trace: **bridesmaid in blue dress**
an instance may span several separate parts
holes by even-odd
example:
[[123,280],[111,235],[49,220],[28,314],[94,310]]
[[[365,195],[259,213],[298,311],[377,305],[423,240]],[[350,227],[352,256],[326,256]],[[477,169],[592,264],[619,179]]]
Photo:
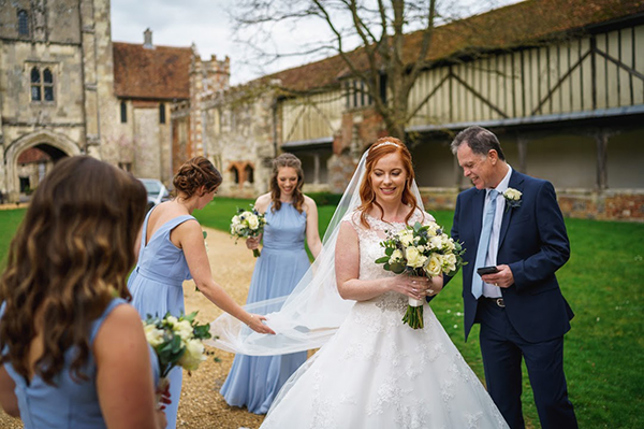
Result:
[[[265,213],[267,222],[263,236],[263,248],[257,261],[249,289],[247,304],[283,296],[289,295],[310,265],[304,242],[306,236],[308,247],[315,258],[321,250],[321,242],[318,231],[318,214],[315,202],[300,191],[303,185],[303,173],[300,160],[292,154],[285,153],[274,159],[273,172],[270,182],[270,192],[261,196],[256,200],[255,207],[260,213]],[[257,414],[265,414],[279,390],[291,375],[307,358],[306,352],[285,355],[257,357],[236,354],[230,373],[222,387],[221,392],[228,404],[234,406],[246,406],[250,412]],[[257,248],[262,237],[247,239],[247,246],[251,249]]]
[[156,410],[154,383],[158,373],[157,358],[147,343],[139,315],[127,302],[130,298],[125,279],[136,258],[135,246],[146,209],[146,193],[142,184],[128,173],[90,157],[80,156],[60,160],[36,189],[24,219],[10,247],[7,266],[0,281],[0,347],[3,364],[0,368],[0,405],[10,415],[21,418],[25,428],[102,428],[106,427],[160,429],[166,425],[164,413]]
[[[128,286],[133,297],[133,304],[144,320],[149,315],[163,316],[168,312],[177,317],[185,313],[182,283],[192,278],[203,295],[223,310],[245,323],[252,329],[261,333],[274,333],[263,323],[264,317],[252,315],[247,312],[226,294],[222,287],[213,280],[204,242],[202,229],[198,221],[192,215],[194,210],[203,209],[213,198],[222,180],[221,175],[209,160],[203,157],[195,157],[181,166],[173,181],[176,197],[170,201],[159,204],[149,212],[143,224],[138,264],[130,276]],[[165,408],[169,428],[175,427],[182,382],[182,369],[177,367],[169,373],[171,403]]]

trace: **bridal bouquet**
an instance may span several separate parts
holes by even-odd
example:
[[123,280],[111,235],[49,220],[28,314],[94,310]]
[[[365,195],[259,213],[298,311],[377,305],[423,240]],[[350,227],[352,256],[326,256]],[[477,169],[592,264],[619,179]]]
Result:
[[[178,318],[167,313],[163,318],[149,316],[143,322],[147,342],[151,345],[154,350],[158,360],[160,372],[160,378],[158,391],[162,393],[167,387],[169,382],[167,376],[174,367],[179,366],[190,372],[198,369],[199,364],[207,358],[202,341],[211,337],[208,324],[199,325],[195,320],[196,312],[187,315],[183,315]],[[160,399],[159,393],[156,401]]]
[[[415,276],[426,276],[431,277],[443,274],[454,275],[463,264],[462,255],[465,251],[461,245],[443,232],[442,228],[434,222],[423,225],[417,222],[412,226],[407,225],[404,229],[397,232],[387,231],[388,238],[380,243],[384,250],[385,255],[374,262],[384,264],[384,269],[398,274],[405,273]],[[423,302],[409,297],[409,304],[406,312],[402,321],[414,329],[423,328]]]
[[[230,229],[231,233],[236,239],[243,238],[256,237],[263,233],[264,227],[267,223],[265,219],[265,215],[260,214],[257,210],[253,209],[250,210],[238,209],[238,213],[232,217]],[[253,249],[253,253],[254,257],[259,257],[261,252],[257,249]]]

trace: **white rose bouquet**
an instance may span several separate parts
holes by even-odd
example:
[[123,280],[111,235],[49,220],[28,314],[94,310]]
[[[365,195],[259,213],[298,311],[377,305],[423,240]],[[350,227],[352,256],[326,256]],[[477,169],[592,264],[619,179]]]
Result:
[[[379,243],[384,249],[385,255],[374,262],[384,264],[384,269],[398,274],[405,273],[416,276],[426,276],[431,277],[443,274],[454,275],[461,266],[465,264],[461,256],[465,251],[461,244],[455,241],[445,233],[439,225],[434,222],[423,225],[417,222],[412,226],[407,226],[396,233],[387,231],[388,239]],[[414,329],[423,328],[423,307],[424,301],[409,298],[409,304],[402,321]]]
[[[267,223],[265,219],[265,215],[261,214],[254,208],[250,210],[238,209],[238,213],[232,217],[230,228],[231,234],[237,239],[242,238],[257,237],[263,233],[264,227]],[[260,251],[257,249],[253,249],[253,254],[256,258],[260,256]]]
[[[178,318],[167,313],[163,318],[149,316],[143,322],[144,329],[147,341],[155,351],[159,363],[160,377],[158,391],[162,393],[167,387],[169,382],[167,376],[174,367],[179,366],[190,372],[198,369],[199,364],[206,359],[206,354],[202,340],[211,338],[208,324],[199,325],[195,320],[196,312],[186,315],[182,315]],[[157,401],[160,400],[160,394],[158,394]]]

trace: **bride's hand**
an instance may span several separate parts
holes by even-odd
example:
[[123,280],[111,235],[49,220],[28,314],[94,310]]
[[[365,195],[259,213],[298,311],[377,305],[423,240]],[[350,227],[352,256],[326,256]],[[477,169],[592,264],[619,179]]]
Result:
[[275,332],[269,327],[262,322],[266,320],[266,317],[261,315],[254,314],[250,314],[248,320],[247,324],[253,331],[264,334],[275,334]]
[[426,296],[434,294],[432,287],[431,279],[424,276],[410,276],[406,274],[399,274],[391,279],[391,285],[390,289],[415,299],[420,300],[424,300]]

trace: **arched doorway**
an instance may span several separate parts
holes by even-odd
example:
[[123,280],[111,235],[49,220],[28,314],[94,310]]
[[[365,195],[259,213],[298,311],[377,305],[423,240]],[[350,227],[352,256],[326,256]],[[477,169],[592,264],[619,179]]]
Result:
[[[80,146],[66,136],[47,130],[41,130],[22,137],[9,144],[4,153],[4,178],[3,194],[7,194],[4,201],[19,202],[21,194],[21,178],[22,180],[23,196],[26,186],[32,189],[36,187],[38,179],[45,175],[48,165],[52,165],[62,158],[69,156],[78,155],[82,153]],[[33,166],[27,166],[32,162],[36,164],[37,172],[33,172]],[[28,183],[25,177],[30,172],[35,175],[30,177]]]

